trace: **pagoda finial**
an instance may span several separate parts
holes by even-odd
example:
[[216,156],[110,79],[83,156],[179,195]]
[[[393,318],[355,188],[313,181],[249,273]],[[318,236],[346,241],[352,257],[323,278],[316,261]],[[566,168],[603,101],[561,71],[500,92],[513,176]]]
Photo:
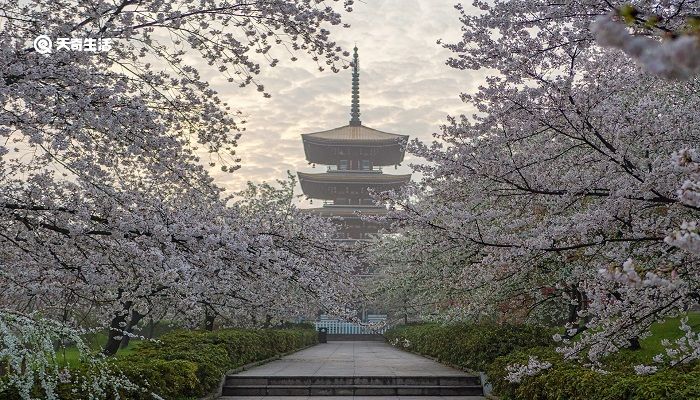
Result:
[[351,118],[350,123],[351,126],[361,126],[360,115],[359,85],[359,62],[358,49],[356,45],[354,48],[353,64],[352,85]]

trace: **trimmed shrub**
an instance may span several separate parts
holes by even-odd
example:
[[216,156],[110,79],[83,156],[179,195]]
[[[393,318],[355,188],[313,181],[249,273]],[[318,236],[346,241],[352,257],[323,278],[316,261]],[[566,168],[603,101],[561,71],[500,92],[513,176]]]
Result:
[[210,380],[202,381],[202,375],[200,365],[194,362],[185,360],[139,359],[134,357],[130,361],[118,362],[118,366],[125,375],[133,382],[147,389],[147,393],[128,393],[122,398],[137,399],[153,399],[149,391],[155,392],[164,399],[184,399],[197,397],[208,389],[206,384],[211,384]]
[[462,369],[480,371],[484,371],[491,362],[497,357],[508,354],[516,350],[549,345],[553,343],[552,336],[554,331],[549,328],[524,325],[502,324],[468,324],[464,323],[447,325],[433,324],[409,325],[396,327],[388,331],[385,336],[391,344],[420,354],[427,355]]
[[[547,328],[517,325],[473,324],[455,324],[451,325],[424,324],[397,327],[386,333],[387,340],[396,346],[435,358],[463,369],[486,371],[495,393],[503,400],[677,400],[700,399],[700,362],[664,370],[652,375],[642,376],[634,374],[633,366],[640,363],[638,354],[631,352],[619,352],[606,361],[606,373],[602,373],[573,362],[565,362],[555,351],[551,336],[555,332]],[[507,373],[506,366],[514,364],[527,364],[530,356],[535,356],[541,361],[551,362],[552,367],[536,375],[523,378],[521,382],[511,383],[506,380]]]
[[[317,333],[310,329],[269,329],[257,330],[225,329],[211,332],[205,331],[176,331],[163,335],[156,341],[141,342],[132,353],[114,360],[115,365],[133,382],[142,386],[166,399],[189,399],[203,396],[215,389],[224,373],[249,363],[262,360],[317,343]],[[142,393],[139,398],[137,394],[127,394],[128,399],[152,399],[149,393]]]
[[[486,371],[494,387],[494,392],[505,400],[673,400],[700,399],[700,364],[689,365],[661,371],[653,375],[641,376],[634,374],[631,370],[631,365],[622,366],[625,355],[621,355],[614,362],[622,369],[613,369],[604,374],[571,362],[565,362],[550,348],[538,348],[513,353],[496,359]],[[517,384],[506,381],[506,366],[515,363],[526,364],[530,355],[537,356],[540,360],[552,362],[553,367],[534,376],[526,377]]]

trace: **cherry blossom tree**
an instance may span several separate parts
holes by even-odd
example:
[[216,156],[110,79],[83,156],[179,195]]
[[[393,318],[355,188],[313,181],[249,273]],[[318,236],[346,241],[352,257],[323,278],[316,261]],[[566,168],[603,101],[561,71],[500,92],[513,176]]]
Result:
[[673,2],[651,4],[641,3],[642,10],[629,3],[615,9],[610,15],[597,18],[592,27],[598,41],[602,46],[618,48],[641,63],[650,72],[670,79],[686,79],[700,72],[700,20],[697,15],[697,5],[677,1]]
[[[447,64],[462,70],[488,69],[493,72],[476,92],[462,94],[463,101],[477,111],[473,114],[451,117],[431,145],[413,141],[410,150],[425,161],[413,167],[425,176],[417,186],[402,193],[384,193],[394,210],[389,217],[403,233],[404,246],[398,246],[397,263],[416,263],[430,271],[442,314],[463,318],[506,317],[522,310],[521,318],[546,318],[551,322],[563,322],[567,333],[558,337],[562,354],[597,366],[606,355],[625,347],[636,347],[654,322],[681,314],[700,299],[698,256],[670,245],[691,246],[697,234],[693,221],[697,220],[697,205],[688,201],[695,189],[692,178],[683,185],[683,167],[693,173],[693,153],[683,152],[670,162],[679,148],[692,148],[698,140],[698,78],[684,74],[685,80],[665,80],[639,66],[618,50],[603,49],[596,43],[596,20],[623,8],[623,4],[579,1],[554,4],[536,1],[501,1],[493,3],[475,1],[478,13],[460,6],[463,36],[458,43],[444,45],[455,53]],[[696,4],[670,3],[655,6],[672,27],[694,12]],[[696,354],[690,338],[673,351],[676,359],[690,360],[675,351]],[[403,282],[412,279],[419,268],[395,269]],[[443,270],[454,282],[439,280]],[[634,4],[640,9],[653,4]],[[428,292],[418,285],[416,292]]]
[[210,270],[216,275],[203,277],[203,286],[197,293],[208,314],[207,324],[209,328],[217,316],[227,325],[251,325],[268,324],[286,318],[310,318],[320,310],[333,314],[339,313],[342,306],[353,293],[352,273],[358,268],[359,262],[353,249],[331,241],[336,229],[331,221],[300,210],[293,205],[295,180],[290,174],[288,181],[280,181],[274,186],[266,183],[258,185],[250,183],[246,190],[234,197],[234,206],[240,214],[238,220],[249,221],[246,234],[253,239],[242,258],[232,259],[222,269]]
[[[261,1],[76,1],[60,2],[37,0],[24,2],[0,1],[0,208],[0,320],[21,312],[27,325],[72,329],[107,326],[110,336],[103,353],[113,355],[145,316],[156,314],[194,325],[256,324],[306,312],[318,305],[333,310],[350,286],[346,273],[355,269],[356,260],[344,249],[327,246],[332,227],[326,222],[300,212],[292,206],[290,182],[277,189],[265,184],[238,195],[226,196],[207,171],[214,167],[232,173],[240,166],[236,146],[244,125],[239,112],[221,100],[211,87],[206,74],[191,65],[205,62],[235,86],[255,85],[264,97],[268,95],[257,77],[264,68],[279,64],[274,54],[285,53],[291,61],[306,53],[323,69],[337,70],[345,66],[345,53],[330,37],[329,26],[341,24],[341,10],[351,11],[353,2],[289,0]],[[31,44],[41,34],[56,41],[50,53]],[[49,368],[43,376],[47,397],[57,372]],[[3,329],[20,339],[28,331],[15,324]],[[71,49],[57,48],[62,39],[71,39]],[[51,336],[52,329],[33,330]],[[95,43],[112,45],[95,49]]]
[[[38,381],[45,398],[55,399],[59,398],[59,385],[72,383],[76,393],[92,393],[101,397],[118,396],[119,392],[132,392],[140,389],[106,363],[103,359],[92,357],[89,348],[84,342],[79,331],[53,320],[12,312],[3,311],[0,315],[0,329],[1,337],[0,358],[2,362],[0,366],[0,393],[7,393],[6,389],[15,389],[21,398],[32,398]],[[71,343],[76,347],[85,366],[84,370],[77,374],[72,373],[69,368],[58,366],[55,342]]]

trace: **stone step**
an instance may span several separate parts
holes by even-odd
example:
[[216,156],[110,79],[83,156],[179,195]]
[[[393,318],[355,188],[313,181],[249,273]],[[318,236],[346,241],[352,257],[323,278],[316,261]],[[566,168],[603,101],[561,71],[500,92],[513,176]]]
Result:
[[481,386],[450,386],[444,385],[432,386],[423,385],[419,386],[413,385],[315,385],[305,386],[297,385],[287,386],[283,385],[265,386],[223,386],[222,396],[477,396],[484,394]]
[[370,341],[385,342],[385,337],[381,334],[327,334],[327,341]]
[[[327,396],[223,396],[216,399],[219,400],[324,400],[330,398]],[[487,398],[483,396],[427,396],[422,399],[440,399],[445,400],[445,398],[459,400],[487,400]],[[415,396],[394,396],[382,397],[372,396],[373,399],[382,400],[417,400]],[[365,398],[371,396],[332,396],[332,400],[368,400]]]
[[278,376],[260,377],[233,375],[229,375],[226,379],[225,386],[275,386],[279,385],[286,386],[329,386],[340,385],[344,386],[359,385],[416,386],[481,386],[481,381],[479,376],[458,375],[454,376],[357,376],[353,377],[337,376]]

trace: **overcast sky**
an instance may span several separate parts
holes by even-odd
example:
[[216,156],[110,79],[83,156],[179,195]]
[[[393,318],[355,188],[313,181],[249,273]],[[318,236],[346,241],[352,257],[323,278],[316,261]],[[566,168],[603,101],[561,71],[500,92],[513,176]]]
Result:
[[[356,42],[359,49],[361,72],[360,78],[361,120],[365,126],[394,133],[407,134],[414,138],[429,140],[448,114],[472,113],[458,98],[461,92],[474,90],[480,82],[481,74],[451,69],[444,63],[451,53],[435,43],[439,38],[454,43],[460,36],[460,24],[457,11],[453,7],[457,0],[367,0],[356,3],[355,10],[345,19],[352,27],[332,30],[335,40],[349,51]],[[269,181],[286,177],[286,171],[322,172],[324,167],[311,168],[305,160],[300,134],[346,126],[349,120],[351,72],[348,68],[338,73],[319,72],[315,63],[303,60],[294,63],[282,58],[278,67],[264,69],[259,78],[272,97],[264,98],[252,88],[241,89],[221,84],[222,97],[248,115],[247,129],[239,143],[239,154],[242,159],[242,168],[233,174],[214,173],[219,184],[230,190],[238,190],[248,181]],[[400,169],[384,168],[386,173],[406,173],[410,171],[408,164],[416,159],[409,155]],[[213,78],[215,88],[218,81]]]

